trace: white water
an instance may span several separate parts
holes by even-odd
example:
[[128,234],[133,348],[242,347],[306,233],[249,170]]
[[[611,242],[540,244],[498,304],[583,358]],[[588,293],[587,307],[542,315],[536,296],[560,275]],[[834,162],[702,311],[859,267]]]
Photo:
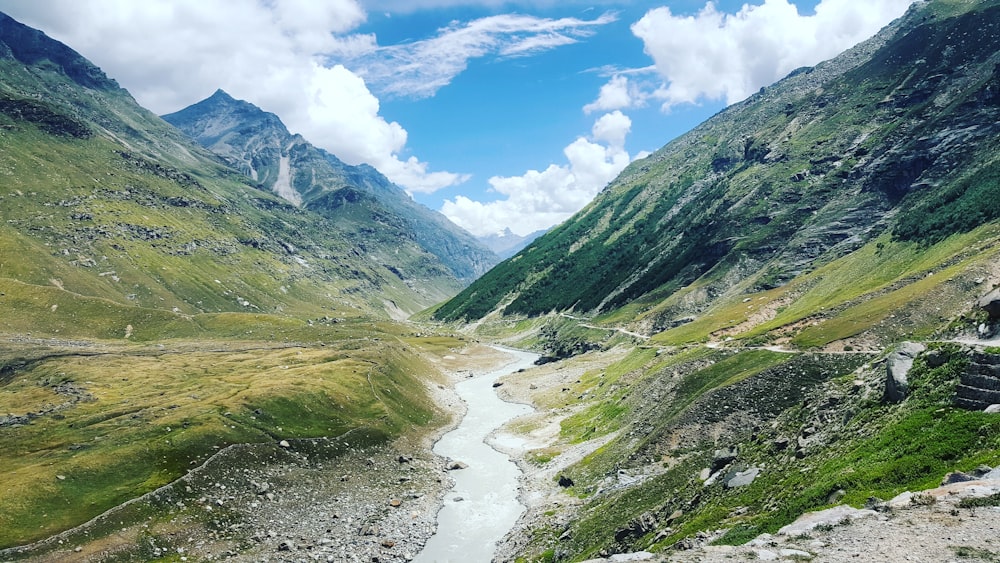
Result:
[[450,472],[456,484],[445,497],[444,504],[438,515],[437,531],[414,561],[418,563],[488,563],[492,558],[496,544],[513,526],[525,509],[517,499],[520,470],[508,457],[485,443],[486,438],[507,421],[532,411],[529,406],[501,401],[492,385],[499,377],[530,366],[539,356],[526,352],[504,349],[517,358],[515,362],[495,371],[456,384],[456,391],[467,405],[468,411],[458,427],[443,436],[434,448],[434,453],[468,464],[468,468]]

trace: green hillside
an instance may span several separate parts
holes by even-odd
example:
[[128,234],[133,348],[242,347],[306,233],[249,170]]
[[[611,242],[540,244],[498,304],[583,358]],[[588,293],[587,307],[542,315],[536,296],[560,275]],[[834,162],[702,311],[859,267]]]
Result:
[[446,420],[425,394],[426,379],[436,373],[423,356],[459,345],[454,339],[415,339],[408,330],[388,322],[392,313],[423,308],[447,295],[458,284],[438,265],[439,278],[453,280],[445,288],[407,283],[389,261],[373,260],[364,247],[340,237],[331,220],[292,205],[231,168],[136,103],[126,91],[71,49],[0,14],[0,405],[0,549],[29,543],[84,523],[104,511],[171,482],[226,446],[343,435],[351,447],[382,443],[402,435],[423,434]]
[[[981,410],[994,395],[976,403],[962,402],[977,362],[997,362],[1000,319],[976,303],[1000,284],[1000,3],[946,0],[920,3],[869,41],[812,68],[803,68],[729,108],[624,171],[589,206],[427,314],[482,337],[543,351],[553,363],[504,381],[514,397],[532,402],[540,412],[512,428],[534,439],[558,427],[558,436],[526,454],[532,469],[552,477],[571,499],[535,509],[509,544],[521,561],[578,561],[648,550],[663,558],[708,544],[738,545],[790,523],[805,512],[844,503],[855,507],[876,506],[900,493],[938,486],[946,473],[1000,464],[997,419]],[[904,399],[889,399],[888,357],[902,341],[918,341],[929,350],[916,355]]]

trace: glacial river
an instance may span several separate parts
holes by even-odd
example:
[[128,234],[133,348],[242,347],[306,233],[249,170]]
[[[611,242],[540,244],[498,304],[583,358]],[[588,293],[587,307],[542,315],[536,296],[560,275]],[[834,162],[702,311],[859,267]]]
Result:
[[503,349],[517,358],[515,362],[495,371],[475,376],[456,385],[457,393],[467,405],[468,412],[456,428],[442,437],[434,448],[434,453],[468,464],[467,468],[450,472],[456,484],[445,496],[444,504],[437,517],[437,531],[414,560],[418,563],[490,563],[497,542],[508,532],[525,509],[517,500],[518,482],[521,472],[508,456],[497,451],[485,443],[487,437],[507,421],[532,411],[529,406],[501,401],[492,385],[500,377],[531,365],[539,356],[527,352]]

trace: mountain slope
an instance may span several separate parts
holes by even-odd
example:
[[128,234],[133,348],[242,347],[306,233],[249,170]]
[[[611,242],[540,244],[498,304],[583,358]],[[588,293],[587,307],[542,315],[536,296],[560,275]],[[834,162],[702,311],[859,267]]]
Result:
[[996,219],[997,178],[1000,168],[994,148],[999,133],[1000,79],[996,3],[939,2],[915,7],[904,21],[831,61],[797,71],[784,80],[731,107],[644,160],[632,164],[584,210],[475,283],[435,312],[439,319],[478,319],[494,310],[509,315],[539,315],[555,310],[598,315],[626,308],[616,319],[655,331],[700,316],[714,306],[748,292],[773,289],[874,242],[930,244]]
[[[30,557],[10,548],[54,535],[182,477],[231,444],[243,446],[236,462],[259,468],[279,441],[336,437],[343,448],[361,449],[403,436],[417,436],[447,421],[426,395],[426,379],[437,372],[424,360],[421,341],[388,319],[390,314],[420,310],[458,287],[452,275],[435,261],[422,270],[428,279],[403,278],[390,259],[341,237],[333,221],[287,202],[231,168],[144,108],[95,66],[63,44],[0,13],[0,412],[0,559]],[[171,531],[211,526],[200,507],[174,519],[183,506],[168,507]],[[156,526],[149,513],[125,509],[114,516],[116,536],[128,525]],[[140,547],[147,542],[134,536],[117,540],[130,554],[114,554],[120,560],[150,560]],[[99,544],[108,536],[99,526],[81,533]],[[458,342],[444,337],[430,345],[447,349]]]
[[[442,215],[414,202],[403,190],[368,165],[349,166],[331,154],[310,144],[300,136],[291,134],[276,115],[261,110],[248,102],[237,100],[220,90],[207,99],[163,118],[224,159],[231,165],[293,203],[317,212],[336,221],[348,220],[352,228],[345,233],[348,237],[362,239],[373,228],[383,231],[393,231],[389,242],[395,250],[400,242],[408,242],[433,255],[466,285],[498,262],[492,252]],[[361,192],[362,196],[349,194],[351,190]]]
[[[983,304],[995,303],[1000,274],[1000,15],[1000,1],[933,0],[914,4],[906,15],[871,40],[827,62],[802,70],[735,105],[627,169],[584,210],[496,268],[431,313],[482,337],[545,352],[551,364],[503,379],[501,393],[536,406],[537,414],[508,428],[532,444],[525,457],[532,507],[502,547],[501,560],[582,561],[641,551],[657,552],[658,560],[699,560],[695,547],[709,544],[771,546],[771,535],[806,512],[842,504],[886,510],[885,517],[906,520],[905,502],[889,511],[886,500],[937,486],[950,471],[972,476],[981,465],[1000,465],[1000,421],[983,408],[1000,399],[979,376],[1000,365],[1000,316]],[[721,557],[747,553],[714,548]],[[937,541],[954,540],[944,526]],[[913,504],[932,501],[915,493]]]

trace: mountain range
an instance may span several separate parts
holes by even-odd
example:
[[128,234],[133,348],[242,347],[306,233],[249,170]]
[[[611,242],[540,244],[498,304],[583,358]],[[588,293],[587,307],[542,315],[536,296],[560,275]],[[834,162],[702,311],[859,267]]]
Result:
[[[237,100],[220,90],[207,99],[162,118],[219,156],[228,164],[295,205],[322,215],[338,224],[349,238],[363,240],[377,230],[380,238],[397,241],[401,245],[411,245],[434,256],[463,284],[470,283],[499,261],[492,252],[468,233],[440,214],[417,203],[402,189],[369,165],[349,166],[335,156],[311,144],[299,135],[292,135],[278,117],[244,101]],[[418,263],[411,265],[397,264],[404,271],[424,267]]]
[[[631,165],[576,216],[535,238],[505,232],[480,242],[412,199],[371,167],[348,165],[287,130],[278,117],[223,92],[161,119],[74,50],[0,13],[0,414],[0,558],[142,560],[190,557],[301,557],[300,534],[282,543],[246,522],[317,494],[277,496],[297,477],[350,458],[358,466],[336,472],[335,486],[378,491],[342,497],[358,520],[322,513],[319,533],[303,549],[325,550],[335,527],[388,559],[413,538],[380,538],[377,523],[394,518],[412,528],[410,502],[440,493],[441,467],[387,447],[422,451],[452,418],[431,396],[449,383],[440,367],[469,376],[478,339],[544,353],[538,364],[492,384],[499,393],[537,409],[504,430],[523,437],[528,511],[500,546],[499,559],[552,562],[654,557],[689,561],[774,545],[783,528],[810,510],[869,508],[890,519],[937,501],[912,492],[989,475],[1000,458],[1000,390],[1000,0],[921,1],[874,37],[829,61],[795,71]],[[938,522],[978,517],[964,510],[1000,505],[995,495],[934,513]],[[788,553],[787,558],[813,558],[829,530],[818,528],[791,538],[811,552]],[[226,451],[230,464],[202,479],[178,480]],[[236,507],[234,482],[248,492],[246,509]],[[92,517],[121,506],[107,521]],[[976,547],[985,561],[1000,554]]]

